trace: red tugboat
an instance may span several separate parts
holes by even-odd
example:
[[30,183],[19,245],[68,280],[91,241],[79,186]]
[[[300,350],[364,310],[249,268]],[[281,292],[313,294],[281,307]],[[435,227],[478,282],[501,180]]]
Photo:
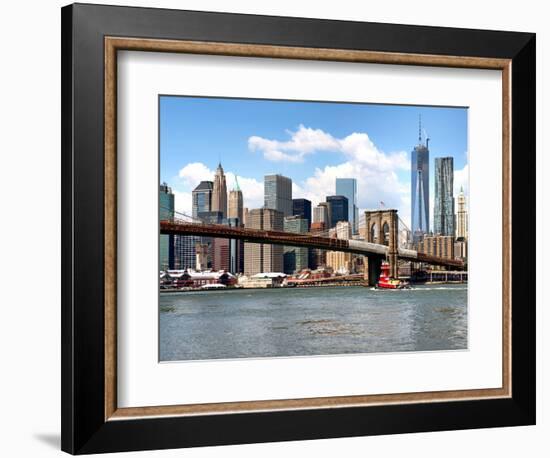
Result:
[[389,274],[390,267],[388,262],[382,262],[381,268],[381,272],[379,280],[376,287],[382,289],[410,289],[409,283],[399,280],[400,279],[391,278]]

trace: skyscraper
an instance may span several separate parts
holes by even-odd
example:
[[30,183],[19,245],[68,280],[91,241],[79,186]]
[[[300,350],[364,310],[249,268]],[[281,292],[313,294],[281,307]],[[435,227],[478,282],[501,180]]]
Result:
[[[308,248],[302,247],[284,246],[284,272],[288,274],[292,274],[300,271],[308,267],[309,252]],[[308,233],[308,222],[306,219],[299,216],[284,217],[284,231],[294,233]]]
[[340,195],[345,196],[348,200],[348,215],[352,230],[352,234],[358,234],[358,222],[359,224],[357,201],[357,180],[354,178],[336,178],[336,195]]
[[[326,254],[326,265],[332,268],[334,272],[342,273],[346,274],[351,273],[353,269],[352,254],[338,251],[328,251]],[[352,232],[351,223],[346,221],[338,221],[334,229],[336,238],[340,239],[349,240]]]
[[198,214],[198,218],[202,221],[206,223],[213,224],[224,224],[224,220],[223,213],[220,211],[210,211],[208,212],[201,212]]
[[[244,227],[244,221],[243,194],[239,186],[237,177],[235,174],[235,188],[229,193],[227,222],[229,226],[238,227]],[[229,271],[232,273],[241,273],[243,270],[243,261],[244,245],[242,240],[231,239],[229,245],[229,250],[230,262]]]
[[216,170],[213,187],[211,211],[218,211],[222,213],[223,217],[227,217],[227,195],[226,180],[223,168],[222,167],[220,162]]
[[457,198],[457,204],[456,227],[456,236],[457,238],[466,240],[468,236],[468,215],[466,207],[466,200],[463,189],[461,186],[460,192]]
[[329,204],[326,202],[320,202],[318,206],[313,209],[313,223],[322,223],[325,225],[325,229],[328,229],[330,225],[329,214]]
[[336,237],[339,239],[350,240],[351,238],[352,232],[352,228],[351,223],[343,221],[341,221],[337,223],[336,228]]
[[307,227],[308,232],[311,224],[311,202],[307,199],[302,198],[298,199],[292,199],[293,206],[292,215],[294,216],[298,216],[302,218],[307,220]]
[[159,190],[159,214],[160,220],[172,220],[174,217],[174,195],[171,188],[165,182],[160,185]]
[[292,216],[292,181],[291,179],[278,174],[275,175],[266,175],[264,178],[264,207],[282,212],[284,216]]
[[[307,220],[307,232],[309,232],[311,228],[312,218],[312,212],[311,201],[307,199],[301,198],[299,199],[293,199],[293,215]],[[308,259],[306,267],[314,265],[314,249],[306,249],[308,254]]]
[[411,155],[411,228],[415,237],[420,234],[429,232],[429,149],[428,147],[429,137],[426,141],[426,145],[422,144],[421,125],[419,123],[419,142],[414,148]]
[[230,244],[231,240],[223,238],[212,238],[211,257],[211,268],[216,271],[230,271]]
[[429,255],[449,259],[454,259],[454,236],[434,235],[424,236],[422,240],[417,243],[417,250],[421,253]]
[[[311,263],[310,268],[318,268],[326,265],[326,251],[321,249],[312,249]],[[314,235],[325,236],[326,227],[326,223],[322,221],[316,222],[314,221],[311,225],[310,232]]]
[[454,236],[455,232],[454,225],[454,200],[453,196],[454,174],[454,166],[453,157],[442,157],[435,159],[435,188],[434,211],[434,234],[446,236]]
[[[283,268],[283,247],[279,245],[275,245],[251,243],[245,243],[244,250],[244,268],[245,274],[250,275],[265,272],[282,272]],[[270,209],[263,208],[249,210],[247,218],[246,228],[283,231],[283,216],[282,212]]]
[[[234,274],[238,273],[242,273],[244,270],[244,241],[236,239],[230,239],[229,250],[230,264],[229,271]],[[244,227],[242,221],[237,218],[227,218],[227,224],[231,227]]]
[[238,184],[237,179],[235,175],[235,187],[229,194],[228,210],[227,217],[230,218],[238,218],[239,224],[243,225],[243,195]]
[[[175,243],[176,247],[175,249],[176,267],[180,269],[195,268],[196,266],[197,254],[196,249],[197,245],[206,244],[213,239],[194,236],[183,236],[177,235]],[[199,220],[199,214],[210,214],[212,206],[213,181],[201,181],[192,192],[192,217]]]
[[[224,242],[216,244],[216,239],[210,237],[206,237],[202,236],[204,237],[200,237],[201,243],[208,245],[208,255],[209,267],[213,268],[216,267],[214,263],[216,252],[215,254],[216,249],[222,247]],[[211,211],[207,212],[199,212],[198,218],[205,223],[218,225],[225,224],[226,222],[221,211]]]
[[192,218],[198,218],[198,212],[207,212],[211,211],[212,201],[213,185],[213,181],[201,181],[197,186],[192,192]]
[[[174,235],[160,234],[159,241],[159,266],[161,270],[174,269]],[[159,220],[173,220],[174,216],[174,195],[171,188],[165,183],[161,183],[159,190]]]
[[327,196],[326,201],[329,205],[329,221],[330,223],[329,228],[335,227],[339,221],[349,221],[348,207],[349,208],[348,200],[345,196],[339,195],[333,196]]
[[187,269],[191,268],[194,269],[196,265],[196,245],[201,243],[201,237],[197,236],[192,236],[174,235],[174,269]]

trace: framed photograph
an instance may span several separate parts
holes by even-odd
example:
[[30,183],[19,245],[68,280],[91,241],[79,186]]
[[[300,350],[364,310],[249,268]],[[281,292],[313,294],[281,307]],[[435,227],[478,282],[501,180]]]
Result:
[[76,4],[62,8],[62,450],[77,454],[535,424],[535,34],[525,33]]

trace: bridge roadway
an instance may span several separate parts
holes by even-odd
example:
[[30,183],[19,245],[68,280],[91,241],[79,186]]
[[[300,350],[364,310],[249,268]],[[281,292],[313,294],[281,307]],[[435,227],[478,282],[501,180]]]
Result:
[[[387,256],[389,250],[388,246],[357,240],[348,240],[324,237],[311,234],[300,234],[278,231],[270,231],[221,225],[161,220],[160,225],[161,234],[188,235],[221,238],[238,239],[247,242],[314,248],[335,251],[348,252],[365,256],[383,258]],[[442,258],[428,255],[413,250],[398,248],[397,258],[405,260],[426,263],[434,265],[453,267],[464,269],[464,263],[459,260]]]

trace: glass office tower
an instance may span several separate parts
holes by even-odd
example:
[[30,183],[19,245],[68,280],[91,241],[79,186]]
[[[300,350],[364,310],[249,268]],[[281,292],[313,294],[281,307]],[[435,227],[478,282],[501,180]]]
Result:
[[[184,236],[178,235],[175,242],[176,247],[175,262],[177,268],[181,269],[196,268],[196,248],[197,244],[206,243],[201,236]],[[192,217],[199,220],[199,214],[211,212],[212,206],[212,200],[214,183],[211,181],[201,181],[192,192]]]
[[442,157],[435,159],[435,189],[434,212],[434,234],[446,236],[454,236],[455,232],[454,223],[454,200],[453,196],[454,174],[454,164],[453,157]]
[[[159,239],[159,264],[160,270],[174,269],[174,235],[160,234]],[[171,188],[165,183],[161,183],[159,191],[159,220],[173,220],[174,216],[174,195]]]
[[264,178],[264,207],[282,212],[284,216],[291,216],[293,207],[292,200],[292,180],[289,178],[278,174],[276,175],[266,175]]
[[428,139],[426,145],[422,144],[421,136],[419,134],[419,144],[414,147],[411,156],[411,229],[415,238],[421,234],[429,233],[429,156]]
[[211,208],[212,201],[213,185],[213,181],[201,181],[197,186],[192,192],[192,214],[193,218],[198,218],[198,212],[207,212],[211,211],[212,207]]
[[298,216],[302,218],[307,220],[307,230],[309,231],[311,225],[312,209],[310,200],[302,198],[298,199],[293,199],[293,207],[292,216]]
[[354,178],[336,178],[336,195],[340,195],[345,196],[348,200],[348,213],[349,221],[351,224],[352,233],[357,235],[358,231],[358,220],[357,193],[357,180]]
[[[284,256],[283,260],[284,268],[284,273],[291,274],[297,273],[308,267],[309,261],[309,252],[308,248],[302,247],[284,246]],[[308,233],[308,222],[306,219],[299,216],[284,217],[284,231],[294,233]]]
[[349,207],[348,200],[345,196],[339,195],[333,196],[327,196],[326,201],[329,205],[329,214],[330,228],[335,227],[339,221],[349,221],[349,217],[348,210]]

